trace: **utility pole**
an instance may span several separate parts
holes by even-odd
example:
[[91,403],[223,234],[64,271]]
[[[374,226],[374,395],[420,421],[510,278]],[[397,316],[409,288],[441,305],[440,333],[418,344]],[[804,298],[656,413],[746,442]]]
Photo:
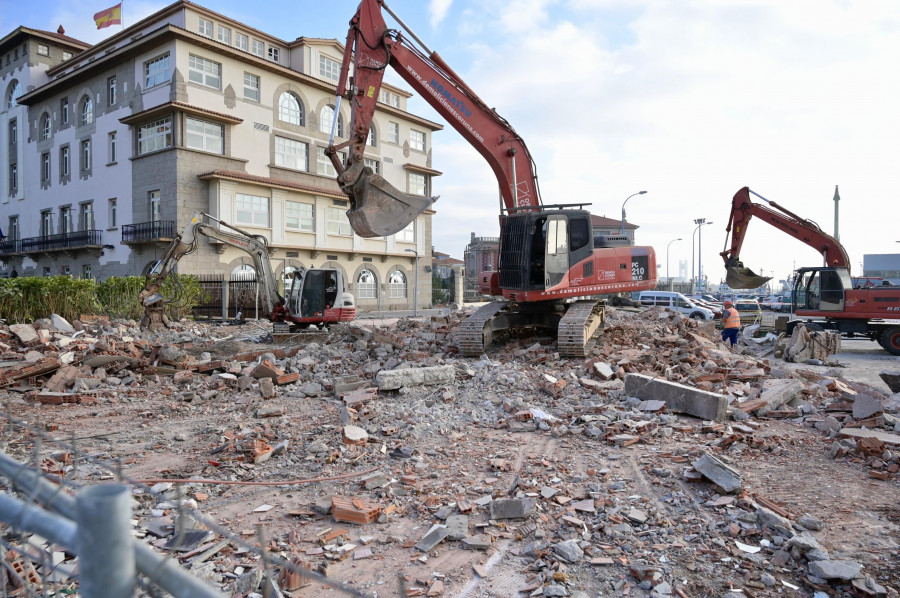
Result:
[[839,241],[839,204],[840,198],[838,190],[838,185],[836,185],[833,199],[834,203],[834,238]]

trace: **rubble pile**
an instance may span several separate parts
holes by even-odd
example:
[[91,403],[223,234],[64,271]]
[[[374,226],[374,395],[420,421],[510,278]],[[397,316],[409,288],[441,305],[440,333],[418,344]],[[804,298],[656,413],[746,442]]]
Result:
[[[787,462],[802,448],[837,470],[895,493],[900,479],[900,398],[845,378],[839,368],[791,367],[750,343],[732,349],[720,342],[713,325],[654,308],[637,314],[612,310],[597,345],[584,360],[560,359],[552,339],[536,336],[514,340],[478,359],[459,358],[454,334],[465,313],[399,322],[387,330],[353,322],[285,346],[238,344],[230,331],[187,322],[159,335],[143,334],[133,322],[114,322],[102,317],[0,326],[0,401],[19,418],[47,422],[48,430],[73,432],[72,419],[104,429],[79,441],[81,449],[108,459],[122,457],[130,479],[172,479],[137,492],[139,535],[158,547],[173,549],[192,571],[240,597],[262,590],[263,578],[258,556],[191,519],[194,534],[174,533],[183,509],[200,509],[252,544],[258,523],[266,525],[268,549],[299,567],[346,580],[367,566],[374,572],[353,582],[359,590],[377,592],[403,570],[407,596],[459,595],[466,587],[497,595],[776,596],[791,588],[828,595],[897,596],[896,559],[868,558],[831,536],[838,524],[767,495],[766,467]],[[112,477],[108,472],[73,455],[55,453],[46,468],[82,484]],[[317,595],[312,581],[285,568],[273,583],[294,596]],[[7,451],[27,457],[25,435],[6,439]],[[249,489],[228,484],[249,481],[273,484]]]

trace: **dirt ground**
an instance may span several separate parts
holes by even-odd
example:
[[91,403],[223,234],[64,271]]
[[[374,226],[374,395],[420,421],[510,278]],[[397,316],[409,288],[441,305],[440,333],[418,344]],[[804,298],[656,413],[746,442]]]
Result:
[[[523,399],[579,427],[603,409],[584,410],[584,402],[549,396],[535,388],[533,397],[503,379],[552,357],[552,346],[526,352],[533,338],[481,360],[454,358],[456,370],[495,367],[493,376],[461,376],[426,395],[391,391],[378,393],[379,405],[347,412],[342,402],[326,391],[310,397],[281,386],[277,397],[264,402],[257,394],[237,393],[227,384],[140,385],[100,391],[98,404],[41,405],[9,392],[2,409],[36,426],[53,425],[55,438],[76,441],[79,450],[109,463],[122,462],[124,476],[132,480],[171,478],[270,481],[352,475],[344,480],[261,487],[193,483],[182,486],[204,515],[251,544],[260,524],[273,553],[296,558],[366,596],[432,595],[468,597],[561,596],[897,596],[900,585],[900,481],[871,479],[866,459],[852,455],[834,460],[828,454],[833,442],[806,417],[752,417],[730,445],[722,442],[736,433],[731,423],[717,424],[671,414],[657,424],[667,430],[626,446],[603,438],[568,432],[561,426],[514,431],[504,421],[513,417],[503,404]],[[810,578],[806,560],[796,552],[784,562],[774,562],[773,533],[757,528],[754,501],[760,497],[782,508],[793,522],[806,513],[824,524],[813,536],[832,559],[862,563],[865,575],[884,587],[867,593],[846,583]],[[486,497],[501,498],[516,494],[537,498],[536,512],[527,519],[492,520],[489,508],[476,506],[468,515],[468,534],[489,534],[488,550],[465,550],[461,542],[445,541],[424,552],[413,547],[450,510]],[[863,382],[889,395],[877,372],[900,367],[900,360],[867,341],[845,341],[837,360],[846,379]],[[339,522],[316,510],[316,502],[333,495],[360,498],[397,509],[381,521],[360,525]],[[743,490],[734,496],[721,493],[709,482],[689,482],[683,474],[704,451],[712,450],[742,476]],[[286,452],[258,465],[237,458],[227,442],[237,436],[289,442]],[[259,561],[234,546],[212,558],[215,579],[225,587]],[[258,344],[227,340],[190,347],[189,353],[209,352],[214,360],[261,348]],[[158,500],[139,493],[138,527],[171,522],[173,512],[156,512]],[[16,458],[28,459],[35,436],[20,430],[5,435],[6,451]],[[566,539],[585,540],[584,557],[578,563],[559,558],[551,546]],[[357,545],[345,558],[328,558],[321,537],[340,528],[348,531],[333,543]],[[331,339],[323,333],[297,342],[335,345],[323,360],[332,365],[353,339]],[[369,429],[369,442],[358,446],[341,443],[341,428],[349,422]],[[283,594],[294,598],[346,594],[317,582]],[[91,484],[110,475],[89,466],[80,466],[74,481]],[[258,408],[282,404],[282,417],[258,418]],[[559,360],[559,369],[588,372],[578,360]],[[587,500],[594,505],[589,511],[574,510],[570,505]],[[741,549],[736,542],[762,549],[754,555]],[[358,474],[375,468],[382,480]],[[219,338],[241,331],[215,330]],[[391,432],[392,421],[409,433]],[[611,392],[610,407],[622,399]],[[310,365],[313,374],[325,366]]]

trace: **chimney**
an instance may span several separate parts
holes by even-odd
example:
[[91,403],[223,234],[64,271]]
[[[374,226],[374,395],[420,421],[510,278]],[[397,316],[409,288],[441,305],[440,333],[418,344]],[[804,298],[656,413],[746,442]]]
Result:
[[57,32],[58,34],[63,35],[65,34],[65,30],[63,26],[61,25],[60,25],[57,30]]

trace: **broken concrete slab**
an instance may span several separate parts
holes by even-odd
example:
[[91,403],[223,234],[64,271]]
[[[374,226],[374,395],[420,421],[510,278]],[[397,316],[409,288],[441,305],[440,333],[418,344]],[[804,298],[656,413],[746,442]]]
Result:
[[491,501],[491,519],[510,519],[527,517],[535,507],[536,499],[531,498],[521,499],[499,499]]
[[853,561],[825,560],[815,561],[809,563],[809,569],[811,574],[822,579],[832,579],[851,580],[857,577],[862,569],[862,565]]
[[613,377],[615,373],[612,367],[608,364],[604,362],[595,362],[593,365],[594,369],[598,376],[599,376],[605,380],[608,380]]
[[38,340],[39,337],[34,327],[30,324],[14,324],[9,326],[10,332],[16,335],[21,343],[24,344],[32,343]]
[[456,541],[461,540],[468,536],[468,515],[458,514],[460,515],[451,515],[446,518],[446,525],[448,529],[448,539]]
[[705,453],[692,464],[694,469],[721,488],[725,492],[729,493],[740,491],[742,487],[742,481],[739,473],[709,453]]
[[570,563],[580,563],[584,556],[584,552],[580,547],[577,540],[572,539],[558,543],[553,546],[553,552],[563,560]]
[[879,375],[891,391],[893,393],[900,393],[900,371],[892,371],[884,370],[879,373]]
[[431,550],[449,535],[449,531],[446,525],[435,524],[415,545],[415,547],[422,552],[427,552]]
[[487,534],[480,534],[473,536],[468,536],[462,539],[461,544],[461,548],[468,550],[477,550],[486,551],[491,547],[492,541],[492,537]]
[[854,419],[859,420],[867,419],[879,413],[883,413],[883,406],[882,401],[871,395],[865,394],[858,395],[853,403],[852,411]]
[[770,411],[775,410],[798,397],[803,389],[803,383],[798,380],[792,379],[771,379],[763,382],[762,391],[759,398],[764,404],[756,410],[759,415],[763,415]]
[[665,402],[671,411],[695,416],[708,420],[722,421],[726,418],[728,401],[725,395],[706,391],[661,379],[639,374],[629,374],[625,377],[625,394],[644,400],[660,400]]
[[864,428],[844,428],[839,432],[839,436],[857,439],[864,438],[873,438],[878,440],[885,444],[897,446],[900,446],[900,435],[897,435]]
[[66,319],[59,315],[55,313],[51,315],[51,321],[54,328],[58,331],[64,333],[70,334],[76,332],[75,328]]
[[261,378],[259,381],[259,390],[262,397],[266,399],[274,397],[276,393],[273,380],[270,378]]
[[412,386],[446,384],[453,381],[455,377],[455,371],[453,365],[444,365],[419,368],[405,368],[390,370],[381,370],[377,373],[375,382],[379,389],[386,390],[394,390]]

